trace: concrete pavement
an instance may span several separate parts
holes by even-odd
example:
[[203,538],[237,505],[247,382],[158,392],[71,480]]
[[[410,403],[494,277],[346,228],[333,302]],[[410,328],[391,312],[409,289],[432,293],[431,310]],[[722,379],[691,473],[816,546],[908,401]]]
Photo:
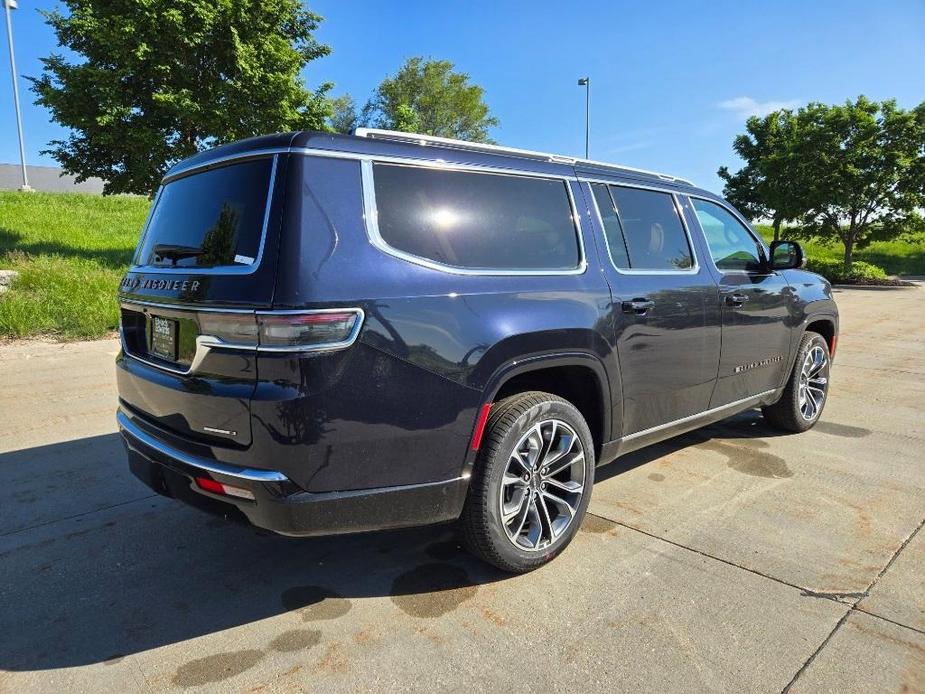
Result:
[[882,291],[839,290],[842,330],[830,397],[820,425],[802,436],[778,435],[753,412],[633,454],[599,471],[588,518],[572,546],[551,565],[526,576],[505,577],[463,553],[446,527],[349,537],[296,540],[262,536],[153,495],[129,474],[114,427],[113,341],[71,344],[15,343],[0,349],[0,691],[334,691],[489,691],[514,688],[571,691],[925,692],[925,435],[925,288]]

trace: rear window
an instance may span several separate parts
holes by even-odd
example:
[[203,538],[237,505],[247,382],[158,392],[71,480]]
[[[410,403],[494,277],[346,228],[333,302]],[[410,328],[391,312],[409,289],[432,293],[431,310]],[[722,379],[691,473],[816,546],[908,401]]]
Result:
[[225,166],[184,177],[167,183],[161,191],[142,242],[135,259],[135,265],[190,267],[245,266],[253,264],[259,255],[273,162],[272,158],[262,158]]
[[[693,257],[686,233],[672,195],[655,191],[617,186],[611,186],[610,191],[621,231],[630,268],[637,270],[673,271],[693,268]],[[620,257],[619,243],[608,234],[608,243],[615,261]]]
[[437,170],[428,168],[377,163],[373,166],[379,235],[390,247],[409,254],[450,266],[470,269],[539,271],[576,269],[580,262],[579,243],[566,183],[561,180],[509,175]]

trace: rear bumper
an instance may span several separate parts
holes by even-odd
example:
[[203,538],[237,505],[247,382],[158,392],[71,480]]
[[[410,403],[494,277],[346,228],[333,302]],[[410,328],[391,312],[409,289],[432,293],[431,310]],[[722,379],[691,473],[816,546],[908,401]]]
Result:
[[[164,443],[140,426],[125,412],[119,411],[116,418],[127,450],[130,468],[135,475],[155,491],[210,512],[246,521],[257,527],[283,535],[304,536],[359,532],[382,529],[425,525],[455,520],[461,513],[468,486],[468,477],[431,483],[349,491],[314,493],[304,491],[280,472],[237,467],[185,453]],[[200,489],[193,481],[196,477],[212,479],[224,484],[246,489],[254,495],[254,500],[222,496]]]

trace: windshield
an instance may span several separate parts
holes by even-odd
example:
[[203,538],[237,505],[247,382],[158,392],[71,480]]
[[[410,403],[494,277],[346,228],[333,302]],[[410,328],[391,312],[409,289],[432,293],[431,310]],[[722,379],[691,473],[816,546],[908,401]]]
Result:
[[166,184],[161,191],[135,259],[135,265],[169,267],[190,267],[245,266],[253,264],[259,256],[273,163],[273,158],[260,158],[205,171],[177,179]]

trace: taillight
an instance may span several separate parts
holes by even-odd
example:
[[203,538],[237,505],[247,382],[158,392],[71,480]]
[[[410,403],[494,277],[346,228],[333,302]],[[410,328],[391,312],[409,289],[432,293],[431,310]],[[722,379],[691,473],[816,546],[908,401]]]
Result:
[[306,312],[280,312],[257,314],[257,318],[260,348],[273,350],[302,349],[332,349],[349,346],[356,338],[363,319],[363,312],[359,309],[332,309]]
[[225,484],[219,482],[210,478],[198,477],[194,481],[199,488],[217,495],[229,496],[251,500],[255,499],[254,494],[250,491],[246,489]]
[[202,311],[198,314],[200,334],[216,337],[223,342],[235,344],[256,346],[258,337],[257,323],[253,312],[246,313]]
[[337,349],[351,345],[356,338],[362,323],[364,315],[362,309],[320,309],[311,311],[280,311],[248,313],[224,312],[200,312],[199,317],[200,334],[217,340],[227,348],[250,348],[265,351],[303,351]]

